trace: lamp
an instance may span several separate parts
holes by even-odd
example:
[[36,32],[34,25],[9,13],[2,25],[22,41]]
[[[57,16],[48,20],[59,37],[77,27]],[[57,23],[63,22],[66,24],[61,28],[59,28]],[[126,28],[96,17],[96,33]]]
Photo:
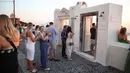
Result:
[[77,15],[73,18],[76,19],[77,19],[78,15]]
[[101,12],[99,17],[103,17],[104,16],[104,12]]

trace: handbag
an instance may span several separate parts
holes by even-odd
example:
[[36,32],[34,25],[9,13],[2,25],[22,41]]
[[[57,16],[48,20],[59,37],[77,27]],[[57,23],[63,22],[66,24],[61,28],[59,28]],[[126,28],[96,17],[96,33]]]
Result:
[[69,42],[69,46],[75,45],[74,44],[74,42]]

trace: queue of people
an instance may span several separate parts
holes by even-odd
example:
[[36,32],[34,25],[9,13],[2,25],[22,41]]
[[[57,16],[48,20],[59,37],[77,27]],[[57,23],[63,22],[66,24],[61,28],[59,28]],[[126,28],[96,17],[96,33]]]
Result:
[[[38,40],[40,43],[41,59],[41,67],[45,70],[49,70],[51,69],[47,67],[48,49],[49,49],[49,59],[52,61],[61,61],[58,59],[56,59],[56,38],[57,34],[56,29],[54,26],[53,22],[50,22],[49,27],[45,30],[46,29],[42,26],[36,26],[36,28],[34,31],[34,27],[32,23],[28,23],[27,27],[21,27],[22,28],[20,32],[18,28],[21,26],[17,26],[16,24],[16,27],[13,25],[10,19],[7,15],[2,14],[1,16],[0,14],[0,41],[3,41],[1,42],[0,43],[0,73],[18,73],[18,57],[17,59],[18,54],[17,50],[19,46],[20,42],[20,36],[24,37],[25,38],[26,50],[27,56],[26,54],[28,70],[33,73],[36,73],[37,71],[36,67],[35,67],[34,63],[35,49],[35,44]],[[50,45],[50,49],[49,47]]]

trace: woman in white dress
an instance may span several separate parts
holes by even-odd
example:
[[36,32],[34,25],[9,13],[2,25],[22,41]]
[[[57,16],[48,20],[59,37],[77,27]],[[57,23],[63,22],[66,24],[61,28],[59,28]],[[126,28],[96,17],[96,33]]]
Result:
[[33,65],[34,56],[35,52],[35,41],[37,41],[40,36],[38,35],[35,37],[32,31],[33,25],[34,24],[30,23],[28,25],[26,36],[27,40],[26,38],[26,44],[27,58],[27,64],[31,73],[32,71],[33,73],[37,72],[37,68],[36,70],[35,67]]
[[66,42],[66,53],[68,60],[72,60],[71,53],[72,53],[72,49],[74,44],[72,38],[73,40],[73,37],[74,33],[72,31],[70,26],[67,27],[66,35],[66,39],[67,37]]

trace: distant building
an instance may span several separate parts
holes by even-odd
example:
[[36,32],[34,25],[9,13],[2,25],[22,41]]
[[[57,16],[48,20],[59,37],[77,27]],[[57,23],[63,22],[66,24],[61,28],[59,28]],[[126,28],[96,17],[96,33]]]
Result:
[[13,12],[10,16],[10,18],[13,24],[17,24],[22,26],[26,25],[24,26],[27,26],[27,22],[20,21],[20,18],[15,18],[15,23],[14,20],[14,16]]

